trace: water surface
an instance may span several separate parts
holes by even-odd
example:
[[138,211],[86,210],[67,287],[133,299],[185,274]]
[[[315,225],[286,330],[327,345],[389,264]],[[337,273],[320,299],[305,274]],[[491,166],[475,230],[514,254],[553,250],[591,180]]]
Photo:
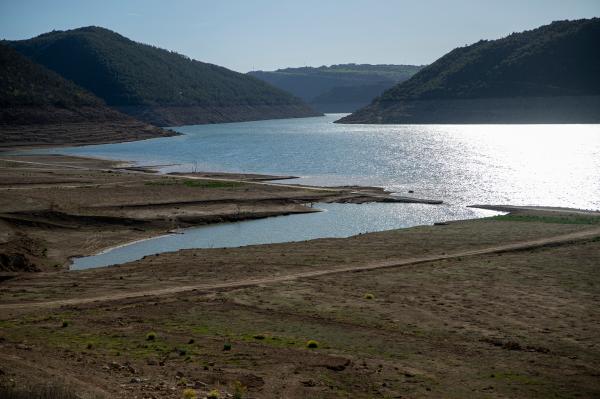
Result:
[[443,200],[445,205],[389,204],[345,205],[320,205],[328,212],[306,215],[297,215],[190,229],[183,234],[166,236],[125,246],[96,256],[75,260],[74,268],[83,268],[120,263],[137,259],[150,254],[188,248],[228,247],[255,244],[303,240],[322,237],[345,237],[359,233],[399,228],[448,220],[481,217],[492,213],[465,207],[471,204],[505,204],[553,206],[600,209],[600,125],[339,125],[332,122],[343,115],[328,115],[324,117],[176,127],[182,136],[125,143],[45,150],[51,152],[134,161],[141,165],[175,165],[162,167],[162,171],[214,171],[245,172],[300,176],[298,183],[321,185],[376,185],[401,194]]
[[54,152],[136,161],[141,164],[178,164],[164,171],[187,170],[248,172],[302,176],[301,183],[321,185],[357,184],[382,186],[401,193],[414,190],[416,196],[439,199],[455,205],[481,203],[558,206],[600,209],[600,125],[342,125],[331,123],[342,115],[337,114],[324,117],[176,127],[184,136],[155,139],[136,142],[59,149]]
[[171,234],[137,242],[116,248],[97,255],[74,259],[72,269],[77,270],[123,263],[136,260],[148,255],[191,248],[215,248],[298,241],[327,237],[347,237],[363,233],[432,224],[437,221],[477,218],[499,214],[492,211],[443,205],[437,206],[420,204],[373,203],[369,204],[315,204],[316,208],[323,209],[324,212],[283,216],[263,219],[198,227],[182,230],[183,234]]

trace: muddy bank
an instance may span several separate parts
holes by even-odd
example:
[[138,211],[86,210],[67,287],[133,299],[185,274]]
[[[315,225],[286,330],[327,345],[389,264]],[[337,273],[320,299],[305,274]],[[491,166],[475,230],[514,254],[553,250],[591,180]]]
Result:
[[4,254],[0,266],[3,271],[60,270],[66,267],[71,257],[91,255],[109,247],[166,233],[175,229],[214,223],[229,222],[317,211],[309,205],[316,202],[414,202],[439,203],[432,201],[396,197],[378,188],[366,187],[314,187],[272,183],[264,180],[285,177],[238,174],[206,173],[182,175],[159,175],[143,167],[131,167],[120,162],[54,155],[37,156],[4,156],[0,163],[0,220],[6,226],[0,246],[0,253]]

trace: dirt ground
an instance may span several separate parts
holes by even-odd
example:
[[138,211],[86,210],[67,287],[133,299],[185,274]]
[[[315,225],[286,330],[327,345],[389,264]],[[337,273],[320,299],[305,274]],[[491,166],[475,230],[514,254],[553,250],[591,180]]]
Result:
[[[126,398],[181,398],[187,388],[203,398],[216,389],[221,397],[266,398],[551,398],[592,398],[600,396],[600,218],[597,213],[515,208],[506,216],[360,235],[356,237],[225,249],[197,249],[155,255],[125,265],[74,272],[62,270],[8,275],[0,284],[0,386],[22,387],[51,382],[68,387],[83,397]],[[116,209],[112,200],[134,205],[135,197],[116,189],[114,198],[97,200],[98,209],[81,208],[76,214],[113,217],[123,211],[132,219],[143,219],[136,209]],[[168,187],[170,201],[186,202],[188,187],[150,183],[134,186],[154,203],[166,199],[152,189]],[[241,187],[203,189],[208,200],[215,189],[224,190],[233,198]],[[105,185],[133,176],[107,173]],[[28,236],[45,226],[38,220],[25,230]],[[72,201],[83,204],[95,196],[83,194]],[[266,186],[277,194],[294,188]],[[272,196],[250,189],[248,197]],[[41,196],[30,204],[33,215]],[[58,236],[63,230],[47,228]],[[49,234],[34,238],[48,240]]]

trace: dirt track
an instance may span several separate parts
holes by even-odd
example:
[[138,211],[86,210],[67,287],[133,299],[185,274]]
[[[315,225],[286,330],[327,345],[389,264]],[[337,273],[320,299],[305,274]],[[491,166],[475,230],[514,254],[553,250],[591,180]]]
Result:
[[317,277],[331,274],[363,271],[398,267],[442,260],[480,255],[529,249],[593,238],[600,236],[600,227],[588,230],[541,239],[524,241],[515,243],[459,252],[451,254],[427,256],[414,258],[400,259],[370,263],[360,266],[342,267],[313,271],[294,273],[268,278],[246,279],[215,284],[201,284],[180,286],[158,289],[120,293],[84,298],[77,298],[42,302],[9,304],[0,305],[0,310],[39,308],[48,308],[86,304],[94,302],[103,302],[135,298],[146,296],[158,296],[169,295],[189,291],[210,291],[235,288],[240,288],[288,281],[303,278]]

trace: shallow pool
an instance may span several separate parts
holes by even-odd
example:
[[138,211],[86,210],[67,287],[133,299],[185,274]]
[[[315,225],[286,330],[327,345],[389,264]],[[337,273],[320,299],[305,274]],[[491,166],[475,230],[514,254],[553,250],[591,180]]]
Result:
[[232,223],[218,224],[186,229],[180,234],[170,234],[128,244],[108,250],[96,255],[74,259],[71,269],[78,270],[120,264],[140,259],[145,256],[161,253],[193,248],[212,248],[235,247],[250,245],[299,241],[329,237],[347,237],[363,233],[403,228],[420,225],[430,225],[436,222],[492,216],[500,213],[492,211],[459,206],[392,203],[346,204],[319,204],[313,205],[324,212],[283,216]]

